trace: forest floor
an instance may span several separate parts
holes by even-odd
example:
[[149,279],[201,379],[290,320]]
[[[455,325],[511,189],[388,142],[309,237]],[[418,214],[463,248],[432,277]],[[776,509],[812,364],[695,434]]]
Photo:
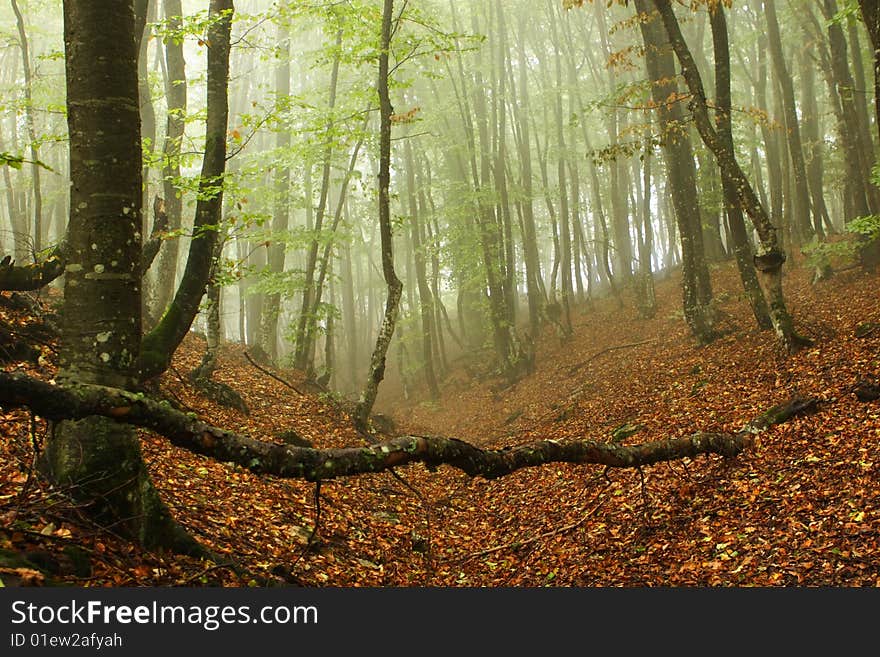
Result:
[[[456,362],[444,381],[442,400],[396,400],[386,390],[380,411],[393,416],[399,432],[454,436],[488,447],[503,447],[546,438],[612,440],[613,429],[627,425],[636,432],[622,440],[627,444],[672,438],[700,431],[735,431],[770,407],[797,393],[820,400],[814,412],[770,428],[738,457],[704,456],[632,470],[586,465],[545,465],[487,482],[444,466],[434,473],[420,466],[314,484],[262,476],[177,449],[161,437],[142,431],[144,453],[159,490],[181,524],[217,554],[235,561],[239,568],[172,555],[145,552],[88,521],[82,512],[32,474],[34,454],[46,437],[45,423],[26,412],[0,409],[0,550],[23,552],[52,577],[45,582],[95,586],[210,585],[405,586],[880,586],[880,401],[861,403],[853,392],[857,383],[880,376],[880,300],[878,275],[849,270],[813,286],[804,267],[787,271],[786,290],[798,330],[816,343],[789,358],[779,351],[770,332],[758,332],[742,297],[735,267],[727,263],[712,269],[723,337],[702,348],[693,343],[682,318],[678,275],[657,283],[659,309],[654,320],[639,319],[628,297],[621,309],[614,299],[602,299],[573,313],[574,336],[562,343],[549,326],[538,345],[535,373],[506,390],[492,376],[474,377],[474,360]],[[225,346],[216,378],[237,388],[251,409],[249,416],[208,402],[193,389],[184,375],[198,363],[204,343],[190,335],[160,383],[164,393],[213,424],[268,439],[289,428],[321,447],[360,446],[364,443],[329,397],[307,392],[298,372],[275,371],[300,393],[251,366],[240,346]],[[52,350],[45,346],[42,366],[8,365],[48,379],[53,374]],[[27,322],[0,308],[5,322]]]

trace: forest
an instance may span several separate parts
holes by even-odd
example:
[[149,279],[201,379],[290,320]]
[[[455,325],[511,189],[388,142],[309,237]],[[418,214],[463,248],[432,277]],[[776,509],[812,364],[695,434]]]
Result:
[[880,248],[880,9],[875,0],[317,0],[11,0],[0,3],[0,580],[3,586],[445,587],[880,586],[880,299],[876,293]]

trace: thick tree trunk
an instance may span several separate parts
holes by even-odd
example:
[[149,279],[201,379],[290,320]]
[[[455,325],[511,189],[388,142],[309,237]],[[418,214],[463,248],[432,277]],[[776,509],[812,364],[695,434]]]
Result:
[[[68,122],[70,138],[71,213],[67,235],[60,382],[129,388],[138,382],[137,358],[141,335],[141,238],[142,223],[141,153],[135,25],[132,7],[107,0],[64,2]],[[133,430],[104,418],[88,417],[76,422],[58,423],[42,457],[41,469],[53,483],[87,505],[94,517],[148,547],[162,546],[197,554],[202,549],[176,525],[153,487],[140,452],[140,444]]]

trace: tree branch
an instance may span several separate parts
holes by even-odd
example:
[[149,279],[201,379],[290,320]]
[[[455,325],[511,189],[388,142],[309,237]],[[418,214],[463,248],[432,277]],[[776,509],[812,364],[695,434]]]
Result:
[[11,256],[7,256],[0,260],[0,290],[7,291],[28,291],[40,289],[64,273],[65,261],[62,252],[62,247],[58,246],[50,252],[50,256],[41,262],[25,265],[15,265]]
[[265,442],[213,426],[142,394],[96,385],[55,385],[22,375],[3,372],[0,376],[0,405],[7,407],[29,407],[34,413],[51,420],[74,419],[97,415],[152,430],[167,437],[175,445],[220,461],[236,463],[255,473],[316,481],[386,470],[406,464],[420,462],[433,469],[440,465],[449,465],[469,475],[489,479],[501,477],[523,468],[553,463],[589,463],[630,468],[709,453],[733,457],[751,444],[751,435],[813,407],[816,400],[797,397],[775,407],[737,433],[698,432],[686,437],[627,446],[590,440],[564,442],[544,440],[504,449],[482,449],[459,439],[423,436],[402,436],[370,447],[314,449]]
[[169,218],[167,214],[164,199],[156,195],[154,199],[153,208],[154,221],[150,237],[143,245],[142,249],[140,270],[142,277],[146,275],[159,251],[169,226]]

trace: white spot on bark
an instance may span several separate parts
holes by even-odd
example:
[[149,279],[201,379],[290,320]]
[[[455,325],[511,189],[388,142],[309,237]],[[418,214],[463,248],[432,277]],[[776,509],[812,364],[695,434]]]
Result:
[[83,266],[81,264],[74,263],[66,265],[65,270],[72,273],[78,272],[83,270]]
[[105,363],[109,362],[110,358],[110,354],[106,352],[104,352],[100,354],[100,359]]
[[87,208],[88,206],[89,205],[85,202],[80,202],[77,207],[79,210],[83,210]]
[[99,333],[96,335],[96,339],[98,343],[104,343],[108,341],[111,335],[111,332],[107,331],[109,332],[103,332]]
[[126,206],[122,208],[122,211],[124,215],[128,215],[131,211],[131,208]]
[[93,270],[97,273],[103,273],[105,269],[104,265],[102,264],[95,264]]
[[92,245],[91,243],[91,248],[93,251],[97,251],[98,247],[99,246],[95,243],[93,243]]

